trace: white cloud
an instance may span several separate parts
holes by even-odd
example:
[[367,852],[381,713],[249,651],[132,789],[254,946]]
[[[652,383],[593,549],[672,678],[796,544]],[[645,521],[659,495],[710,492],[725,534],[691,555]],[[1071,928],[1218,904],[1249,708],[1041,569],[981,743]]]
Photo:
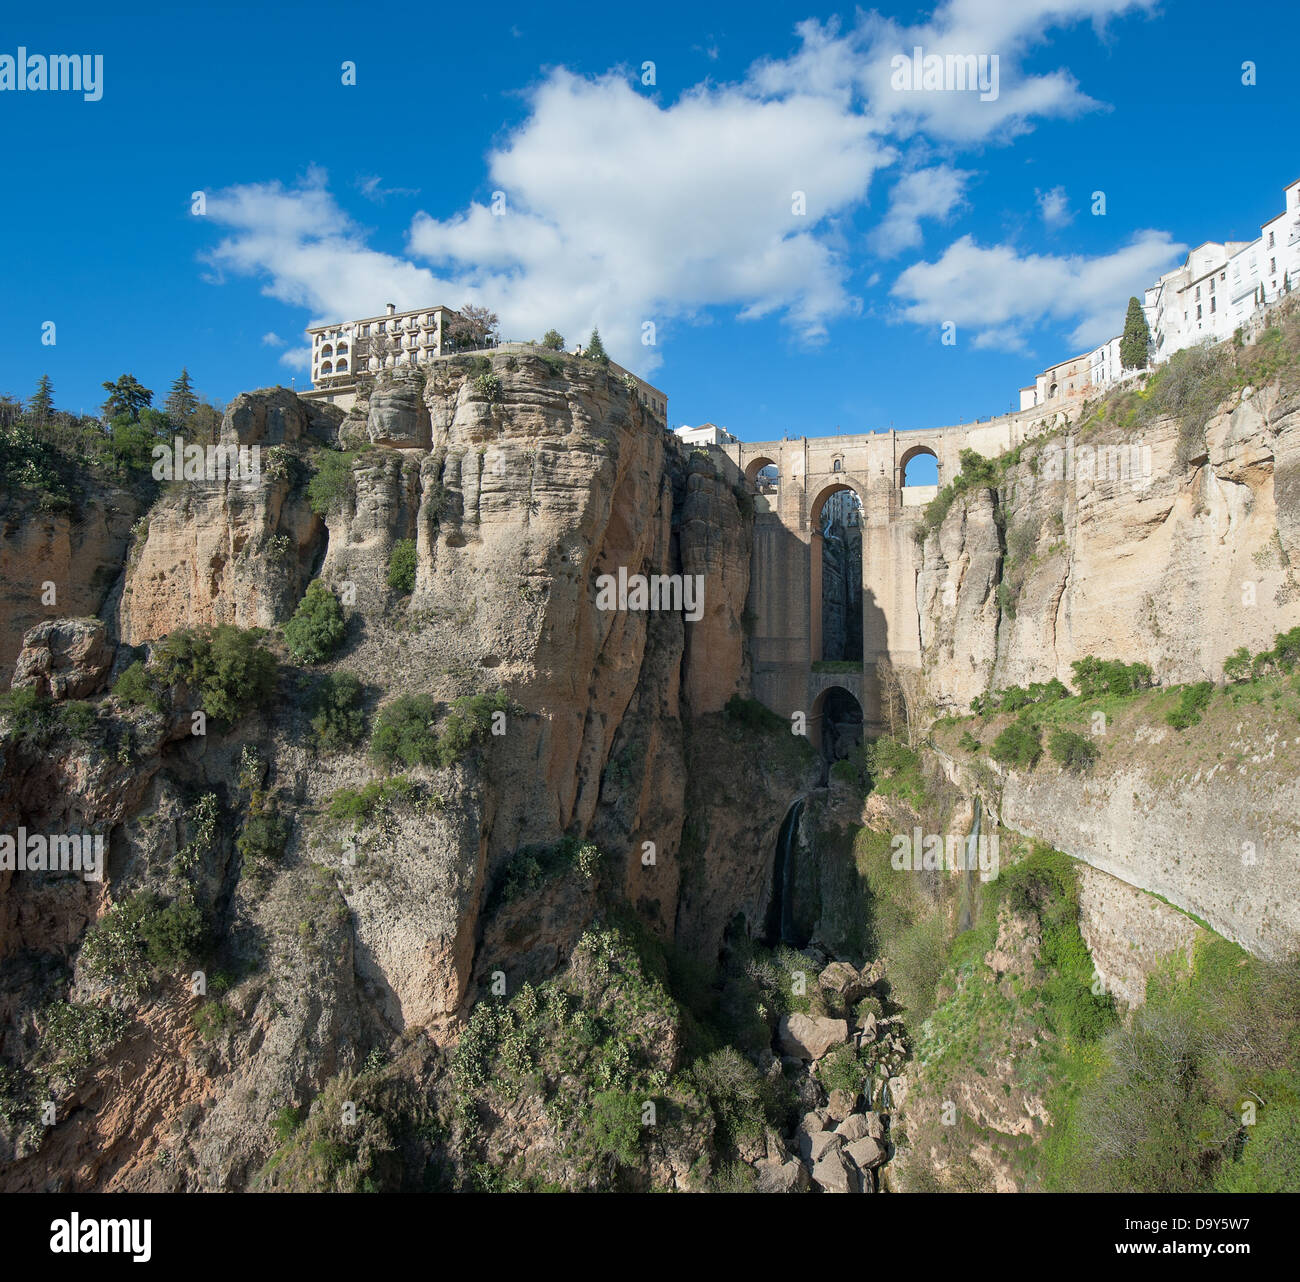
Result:
[[311,349],[309,345],[304,347],[291,349],[281,354],[280,362],[287,367],[302,371],[310,371],[311,363]]
[[[471,202],[452,217],[415,216],[402,254],[378,250],[335,200],[317,169],[293,186],[271,183],[240,185],[209,197],[208,214],[226,233],[205,259],[215,273],[258,277],[267,296],[308,309],[315,321],[370,314],[390,300],[402,308],[478,301],[498,312],[507,337],[531,337],[555,326],[574,341],[598,324],[615,359],[647,373],[659,363],[658,348],[641,347],[642,322],[654,320],[661,345],[679,324],[704,322],[715,307],[744,319],[776,315],[802,340],[817,342],[836,318],[862,309],[848,286],[850,270],[873,265],[850,260],[854,228],[875,173],[898,159],[890,138],[925,130],[943,143],[977,142],[1026,129],[1033,117],[1068,115],[1094,105],[1065,70],[1029,76],[1020,62],[1053,29],[1150,7],[1152,0],[949,0],[921,25],[906,27],[871,13],[844,34],[836,24],[802,23],[792,56],[756,63],[739,84],[702,83],[665,106],[620,75],[585,78],[554,69],[531,91],[527,118],[487,156],[487,189],[505,192],[507,213],[497,218],[488,203]],[[942,163],[913,169],[897,179],[887,211],[867,243],[881,257],[921,245],[921,220],[947,218],[960,206],[970,172]],[[889,88],[889,58],[916,43],[932,51],[999,53],[1001,70],[998,101],[981,104],[970,94],[901,94]],[[363,176],[358,189],[370,200],[400,191]],[[919,263],[909,279],[919,282],[935,267]],[[793,212],[795,192],[805,193],[807,213]]]
[[359,192],[367,199],[381,204],[390,196],[414,196],[419,194],[419,189],[415,188],[396,187],[386,188],[382,187],[380,177],[376,175],[360,176],[354,184]]
[[262,336],[261,341],[263,345],[271,347],[283,347],[286,341],[273,331],[269,331]]
[[[837,19],[823,25],[812,19],[797,26],[802,46],[793,57],[761,63],[754,80],[764,91],[825,93],[845,102],[865,98],[877,120],[902,136],[917,130],[950,141],[967,143],[1024,132],[1035,117],[1069,117],[1100,106],[1080,88],[1068,68],[1032,75],[1022,65],[1027,54],[1045,41],[1049,31],[1089,22],[1100,29],[1110,19],[1126,13],[1152,11],[1158,0],[950,0],[937,8],[929,21],[908,26],[875,12],[861,13],[855,26],[842,34]],[[902,90],[892,87],[891,60],[899,55],[910,58],[918,46],[925,55],[997,55],[998,65],[997,98],[983,102],[976,93],[939,90]]]
[[1182,256],[1188,247],[1173,242],[1165,231],[1141,231],[1127,245],[1111,253],[1094,256],[1020,255],[1012,246],[979,247],[969,235],[956,240],[934,263],[921,262],[904,270],[890,292],[900,301],[902,318],[919,324],[937,326],[949,321],[975,331],[974,346],[1022,351],[1028,326],[1074,323],[1068,341],[1077,348],[1086,349],[1121,331],[1127,300]]
[[883,257],[893,257],[904,250],[918,247],[922,244],[921,218],[946,219],[963,203],[964,186],[974,174],[944,164],[927,169],[920,169],[904,174],[892,189],[889,211],[869,237],[869,244]]
[[1059,185],[1045,192],[1036,188],[1035,195],[1041,216],[1045,224],[1051,227],[1059,227],[1071,222],[1074,216],[1069,207],[1068,197],[1064,187]]

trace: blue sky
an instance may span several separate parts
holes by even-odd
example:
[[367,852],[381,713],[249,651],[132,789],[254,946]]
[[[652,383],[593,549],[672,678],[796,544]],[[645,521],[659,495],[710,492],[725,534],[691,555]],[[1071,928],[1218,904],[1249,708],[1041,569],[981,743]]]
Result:
[[[102,53],[104,96],[0,91],[9,191],[0,208],[4,253],[0,392],[25,397],[47,371],[61,408],[94,410],[102,382],[130,370],[161,397],[182,364],[211,399],[295,378],[306,386],[304,326],[399,306],[480,301],[500,312],[506,337],[534,337],[553,324],[572,342],[598,323],[611,355],[668,391],[672,424],[718,421],[748,440],[948,423],[1004,411],[1039,368],[1119,331],[1127,298],[1201,240],[1254,237],[1300,168],[1286,58],[1300,37],[1295,5],[1084,0],[952,0],[929,10],[697,4],[419,7],[370,33],[357,6],[114,7],[34,6],[4,25],[0,53]],[[998,97],[897,91],[888,59],[919,44],[926,50],[998,54]],[[942,321],[956,322],[957,344],[940,344]],[[44,322],[56,322],[56,345],[41,345]],[[1105,192],[1105,216],[1090,213],[1093,192]],[[1245,60],[1256,63],[1256,85],[1241,84]],[[356,85],[343,85],[343,62],[356,63]],[[205,192],[206,213],[191,213],[194,191]]]

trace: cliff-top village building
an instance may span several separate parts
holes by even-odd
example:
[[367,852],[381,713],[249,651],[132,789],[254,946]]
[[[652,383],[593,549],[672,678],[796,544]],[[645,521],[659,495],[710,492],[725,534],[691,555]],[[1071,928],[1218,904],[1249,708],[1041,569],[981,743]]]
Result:
[[[309,327],[306,331],[311,341],[311,375],[314,390],[303,394],[308,399],[323,400],[349,410],[356,401],[360,379],[372,378],[382,371],[418,367],[449,354],[449,331],[452,320],[459,314],[453,309],[438,305],[398,312],[394,303],[388,303],[384,314],[353,320]],[[611,361],[610,370],[635,381],[640,402],[656,417],[667,423],[667,394]],[[507,352],[527,348],[529,344],[501,343],[489,338],[484,346]]]
[[[1283,211],[1262,225],[1260,237],[1250,242],[1206,242],[1193,249],[1181,266],[1165,274],[1144,291],[1143,308],[1151,335],[1153,364],[1163,363],[1179,350],[1201,343],[1227,340],[1258,310],[1300,285],[1300,182],[1299,178],[1284,189]],[[1095,394],[1138,372],[1121,368],[1118,335],[1096,348],[1046,368],[1030,386],[1020,389],[1020,410],[1079,400]]]

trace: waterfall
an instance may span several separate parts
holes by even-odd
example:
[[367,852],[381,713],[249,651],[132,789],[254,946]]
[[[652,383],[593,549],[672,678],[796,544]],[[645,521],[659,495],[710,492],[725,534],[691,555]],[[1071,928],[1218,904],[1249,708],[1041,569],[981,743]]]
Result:
[[793,941],[793,901],[792,888],[799,819],[806,799],[800,797],[795,801],[786,814],[779,831],[773,874],[773,887],[765,933],[770,944],[789,943]]

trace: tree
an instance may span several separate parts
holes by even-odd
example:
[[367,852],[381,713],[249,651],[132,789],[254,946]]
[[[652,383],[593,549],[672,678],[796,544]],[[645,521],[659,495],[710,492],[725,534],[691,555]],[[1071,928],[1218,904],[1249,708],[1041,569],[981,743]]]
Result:
[[50,418],[54,410],[52,395],[52,384],[48,374],[43,374],[39,379],[36,391],[28,402],[27,412],[30,417],[37,422],[44,423]]
[[549,350],[558,351],[564,351],[564,339],[553,327],[545,333],[541,341],[541,346]]
[[471,350],[486,347],[495,337],[499,322],[498,316],[487,308],[465,303],[447,325],[446,332],[452,350]]
[[1120,347],[1121,364],[1124,369],[1142,369],[1148,366],[1151,340],[1149,328],[1143,308],[1136,297],[1130,297]]
[[166,413],[179,425],[187,425],[197,409],[199,402],[193,390],[186,368],[183,368],[180,375],[173,383],[164,407]]
[[594,326],[584,354],[588,358],[608,365],[609,357],[604,348],[597,329]]
[[337,596],[320,580],[316,579],[310,583],[291,620],[285,625],[284,636],[290,652],[295,660],[310,664],[317,664],[329,658],[343,642],[346,624]]
[[124,374],[114,382],[103,382],[102,387],[109,392],[109,396],[103,407],[104,417],[111,419],[123,414],[128,415],[133,421],[138,420],[141,410],[151,405],[153,392],[142,386],[135,377],[129,374]]

